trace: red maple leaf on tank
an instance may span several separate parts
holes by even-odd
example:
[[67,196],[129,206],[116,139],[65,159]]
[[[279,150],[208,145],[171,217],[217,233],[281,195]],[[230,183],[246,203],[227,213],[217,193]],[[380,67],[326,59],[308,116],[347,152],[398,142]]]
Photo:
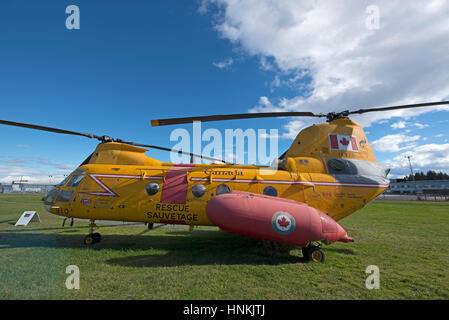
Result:
[[288,225],[291,223],[284,217],[282,217],[282,219],[277,220],[277,221],[279,225],[280,226],[285,228],[289,226]]
[[343,137],[340,141],[341,144],[345,146],[347,146],[349,144],[349,140],[347,140]]

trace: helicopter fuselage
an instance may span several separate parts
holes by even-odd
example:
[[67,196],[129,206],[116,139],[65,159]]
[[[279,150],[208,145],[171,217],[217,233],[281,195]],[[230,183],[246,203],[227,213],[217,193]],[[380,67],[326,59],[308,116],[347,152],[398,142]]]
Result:
[[[128,165],[86,164],[80,167],[45,197],[45,205],[50,212],[61,216],[97,220],[136,221],[136,222],[196,225],[214,225],[208,217],[206,210],[207,203],[218,194],[240,191],[294,200],[304,203],[325,213],[335,220],[339,220],[361,208],[385,190],[388,186],[388,180],[381,176],[382,167],[378,165],[373,169],[371,164],[372,175],[362,174],[332,174],[332,163],[312,158],[300,157],[290,160],[295,164],[294,172],[288,162],[285,169],[274,170],[267,167],[210,164],[180,164],[162,163],[152,166]],[[347,160],[356,166],[362,161]]]

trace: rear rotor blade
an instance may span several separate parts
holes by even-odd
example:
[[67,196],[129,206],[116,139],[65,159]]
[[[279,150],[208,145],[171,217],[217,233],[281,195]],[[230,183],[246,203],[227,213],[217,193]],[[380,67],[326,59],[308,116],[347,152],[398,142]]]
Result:
[[416,104],[404,105],[387,107],[379,108],[375,108],[361,109],[356,111],[352,111],[347,114],[361,114],[369,112],[382,111],[388,111],[393,110],[404,109],[422,107],[431,106],[444,105],[448,105],[449,101],[441,101],[443,102],[438,102],[424,103]]
[[197,121],[205,122],[212,121],[230,120],[245,119],[261,118],[276,117],[292,117],[296,116],[311,117],[325,117],[325,114],[315,114],[311,112],[271,112],[267,113],[260,113],[238,114],[217,115],[192,117],[174,118],[165,119],[151,120],[151,126],[159,126],[180,124],[191,123]]

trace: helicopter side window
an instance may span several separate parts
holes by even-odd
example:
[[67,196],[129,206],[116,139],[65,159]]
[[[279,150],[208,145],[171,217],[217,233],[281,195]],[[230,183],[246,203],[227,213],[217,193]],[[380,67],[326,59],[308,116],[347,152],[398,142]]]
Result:
[[206,188],[202,183],[198,183],[193,186],[191,191],[193,195],[197,198],[201,198],[206,192]]
[[278,194],[276,189],[275,188],[271,186],[268,186],[263,189],[263,194],[269,196],[277,197]]
[[217,187],[216,192],[216,194],[217,196],[221,194],[230,193],[231,191],[229,187],[225,184],[221,184]]
[[147,193],[147,194],[151,196],[157,194],[159,190],[159,184],[155,182],[151,182],[146,185],[145,189]]

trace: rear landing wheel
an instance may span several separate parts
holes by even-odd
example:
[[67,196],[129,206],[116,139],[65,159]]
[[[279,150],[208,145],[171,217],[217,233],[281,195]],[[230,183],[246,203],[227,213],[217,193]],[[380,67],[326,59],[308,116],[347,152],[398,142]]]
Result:
[[325,256],[324,252],[321,248],[313,246],[308,250],[308,259],[313,261],[316,262],[324,262],[325,258]]
[[308,256],[308,251],[310,248],[311,247],[310,244],[305,247],[302,247],[302,252],[303,256],[305,259],[309,259]]

